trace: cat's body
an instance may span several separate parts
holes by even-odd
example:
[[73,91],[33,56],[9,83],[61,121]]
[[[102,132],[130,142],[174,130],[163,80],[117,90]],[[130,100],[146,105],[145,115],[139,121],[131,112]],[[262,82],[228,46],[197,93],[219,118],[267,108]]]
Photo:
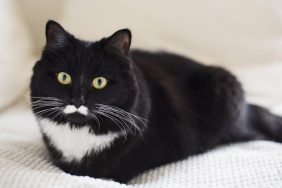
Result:
[[[37,114],[40,126],[46,143],[55,164],[65,171],[71,174],[113,179],[120,182],[126,182],[139,173],[151,168],[182,159],[190,155],[196,154],[226,143],[258,139],[267,139],[277,141],[282,141],[282,119],[257,106],[247,104],[240,84],[232,74],[221,68],[203,65],[192,60],[177,55],[161,52],[154,53],[135,50],[130,53],[128,52],[130,41],[114,34],[109,40],[114,38],[123,44],[114,46],[120,48],[118,53],[107,53],[107,39],[97,43],[95,49],[102,49],[103,59],[106,63],[111,57],[118,61],[126,61],[121,56],[125,56],[130,65],[129,69],[121,68],[118,79],[125,79],[116,89],[113,83],[112,89],[100,95],[98,90],[91,93],[89,105],[84,101],[85,107],[77,108],[72,112],[73,106],[66,109],[69,104],[65,101],[72,100],[75,92],[83,93],[83,87],[76,89],[74,84],[68,88],[69,97],[65,96],[64,91],[51,91],[54,88],[42,89],[40,80],[48,80],[48,77],[39,78],[48,67],[46,62],[51,60],[54,55],[63,54],[52,52],[47,48],[42,57],[35,67],[31,86],[33,106],[33,111]],[[83,117],[89,115],[91,111],[91,105],[94,100],[117,107],[125,111],[135,116],[128,115],[129,120],[115,118],[111,116],[107,118],[100,114],[99,121]],[[67,56],[77,55],[82,63],[75,68],[87,70],[83,57],[88,55],[89,47],[79,47],[83,42],[72,42],[72,52]],[[42,114],[42,109],[49,111],[50,105],[36,106],[39,97],[45,104],[49,102],[57,109],[65,112],[54,116]],[[46,98],[54,97],[58,100],[65,100],[60,104]],[[55,29],[63,29],[55,23],[51,23]],[[47,42],[48,40],[48,25],[47,27]],[[56,105],[62,105],[58,109]],[[125,121],[126,125],[121,121]]]

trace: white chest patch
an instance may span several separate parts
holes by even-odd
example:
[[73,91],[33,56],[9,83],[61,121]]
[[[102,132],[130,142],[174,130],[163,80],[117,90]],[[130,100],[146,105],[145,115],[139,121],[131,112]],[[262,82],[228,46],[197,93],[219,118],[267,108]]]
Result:
[[59,125],[47,119],[40,119],[39,122],[42,132],[48,136],[52,145],[62,152],[64,157],[65,161],[80,160],[89,152],[99,153],[104,149],[110,147],[113,142],[116,138],[121,135],[117,133],[110,133],[102,135],[98,135],[89,132],[89,127],[75,128],[71,129],[68,124],[64,125]]

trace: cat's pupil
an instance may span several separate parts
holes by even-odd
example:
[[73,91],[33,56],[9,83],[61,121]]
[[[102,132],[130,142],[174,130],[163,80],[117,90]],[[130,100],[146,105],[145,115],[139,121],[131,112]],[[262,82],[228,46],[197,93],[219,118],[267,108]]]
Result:
[[97,81],[99,86],[101,85],[102,81],[101,79],[97,79],[99,80]]
[[64,82],[67,78],[66,74],[64,74],[63,76],[63,80]]

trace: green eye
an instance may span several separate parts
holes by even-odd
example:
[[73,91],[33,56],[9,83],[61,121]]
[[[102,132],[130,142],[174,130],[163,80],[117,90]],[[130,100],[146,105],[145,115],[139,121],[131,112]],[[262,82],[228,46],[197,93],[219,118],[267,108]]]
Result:
[[92,83],[93,87],[97,89],[103,89],[107,84],[107,79],[103,77],[98,77],[96,78],[92,81]]
[[60,84],[66,85],[71,84],[71,76],[68,74],[64,72],[61,72],[57,74],[57,78]]

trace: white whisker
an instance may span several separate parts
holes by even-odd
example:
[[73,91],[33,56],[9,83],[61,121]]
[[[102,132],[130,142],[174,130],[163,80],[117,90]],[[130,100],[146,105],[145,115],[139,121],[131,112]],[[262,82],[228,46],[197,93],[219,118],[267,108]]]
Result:
[[116,114],[113,113],[109,111],[104,111],[100,109],[99,112],[96,113],[101,113],[101,112],[108,115],[109,116],[110,116],[118,121],[118,123],[120,123],[124,128],[124,125],[129,129],[131,133],[135,135],[131,129],[124,120],[124,118],[122,118]]
[[[64,104],[63,101],[57,98],[53,97],[31,97],[32,100],[35,100],[33,101],[31,101],[31,106],[34,111],[35,111],[33,114],[43,116],[41,115],[47,116],[49,116],[54,115],[50,118],[54,120],[55,118],[61,114],[61,106]],[[40,110],[41,109],[43,110]]]
[[[113,121],[120,129],[121,130],[123,131],[124,129],[123,123],[121,121],[114,117],[106,113],[98,111],[97,114],[99,114]],[[123,130],[120,126],[118,125],[122,125],[123,126]]]
[[[137,130],[142,136],[142,129],[141,125],[146,126],[146,120],[134,114],[128,112],[120,108],[113,106],[100,104],[96,104],[91,110],[93,114],[97,114],[105,117],[109,119],[115,124],[119,127],[122,132],[126,132],[126,130],[130,131],[133,135],[135,135]],[[134,128],[134,132],[132,131],[132,127]],[[142,125],[138,124],[141,123],[141,124]],[[122,127],[122,128],[120,127],[121,125]]]
[[98,130],[100,130],[100,122],[97,115],[94,113],[89,113],[90,116],[94,119],[98,126]]

